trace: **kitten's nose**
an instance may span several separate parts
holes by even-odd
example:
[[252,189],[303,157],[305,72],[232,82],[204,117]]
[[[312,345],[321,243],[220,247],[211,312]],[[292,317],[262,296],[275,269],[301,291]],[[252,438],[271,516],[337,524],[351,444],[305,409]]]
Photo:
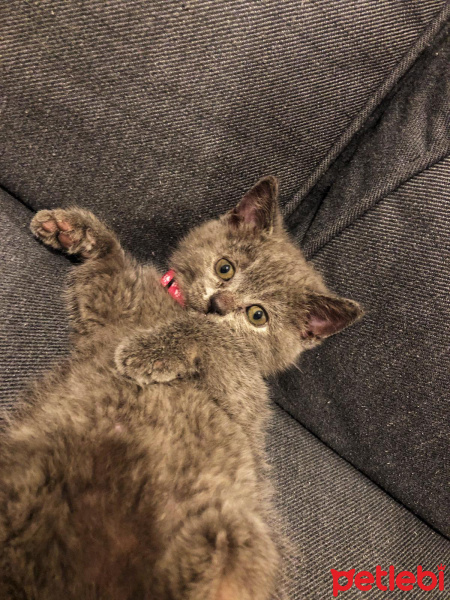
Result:
[[231,293],[227,292],[218,292],[210,297],[208,309],[208,313],[213,313],[221,315],[225,315],[232,311],[235,307],[234,297]]

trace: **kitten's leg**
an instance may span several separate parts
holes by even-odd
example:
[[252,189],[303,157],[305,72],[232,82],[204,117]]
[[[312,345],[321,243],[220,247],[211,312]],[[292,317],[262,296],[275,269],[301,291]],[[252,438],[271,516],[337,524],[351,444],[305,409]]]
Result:
[[62,250],[69,254],[78,255],[86,259],[91,258],[102,258],[121,252],[120,245],[115,235],[94,215],[86,210],[75,207],[67,209],[43,210],[37,212],[31,222],[30,228],[34,235],[44,243],[55,249]]
[[195,324],[192,328],[189,323],[182,323],[176,322],[169,325],[164,325],[151,330],[139,332],[122,341],[117,348],[115,354],[115,363],[118,371],[126,377],[132,379],[142,386],[154,383],[169,383],[175,380],[197,376],[202,366],[200,345],[195,341]]
[[85,335],[111,324],[127,323],[137,318],[138,312],[142,313],[143,307],[140,301],[144,295],[146,303],[151,302],[151,296],[145,288],[149,285],[156,289],[158,277],[154,268],[148,268],[144,279],[142,269],[136,267],[133,260],[125,254],[116,236],[98,219],[91,212],[78,208],[43,210],[37,213],[31,223],[31,230],[35,236],[48,246],[82,258],[84,262],[72,271],[68,293],[68,299],[75,334]]

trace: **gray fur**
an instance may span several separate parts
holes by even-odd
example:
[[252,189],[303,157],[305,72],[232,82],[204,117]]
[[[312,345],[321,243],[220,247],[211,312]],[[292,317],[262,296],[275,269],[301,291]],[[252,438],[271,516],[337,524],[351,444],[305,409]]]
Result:
[[[287,368],[307,349],[356,320],[363,313],[355,302],[334,297],[285,232],[277,206],[277,181],[271,177],[262,179],[230,214],[199,226],[184,239],[170,261],[186,301],[185,309],[171,299],[154,267],[137,265],[121,248],[117,238],[89,212],[77,208],[37,212],[30,227],[44,244],[82,257],[84,262],[73,269],[67,293],[73,332],[72,357],[33,386],[14,419],[0,439],[0,595],[1,599],[81,600],[268,600],[276,591],[280,558],[264,454],[264,433],[270,410],[265,377]],[[263,327],[254,327],[247,318],[246,306],[263,305],[269,320]],[[221,281],[213,267],[225,256],[237,269],[231,281]]]

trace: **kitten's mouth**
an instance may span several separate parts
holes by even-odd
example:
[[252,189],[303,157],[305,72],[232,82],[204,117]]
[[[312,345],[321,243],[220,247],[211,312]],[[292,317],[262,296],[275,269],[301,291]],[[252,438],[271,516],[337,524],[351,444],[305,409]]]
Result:
[[164,288],[165,286],[169,293],[175,301],[179,303],[183,308],[185,305],[185,301],[181,290],[176,280],[175,271],[171,269],[168,271],[161,277],[160,282]]

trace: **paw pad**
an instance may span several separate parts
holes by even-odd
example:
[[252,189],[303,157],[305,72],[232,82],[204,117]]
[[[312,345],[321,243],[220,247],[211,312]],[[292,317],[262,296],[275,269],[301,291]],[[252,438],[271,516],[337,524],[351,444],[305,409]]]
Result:
[[80,209],[71,209],[67,210],[59,209],[54,210],[46,210],[40,211],[36,214],[31,223],[31,229],[34,235],[39,238],[42,242],[56,249],[64,250],[72,254],[78,254],[85,258],[91,257],[96,241],[92,228],[97,222],[100,228],[101,225],[94,216],[87,212]]
[[55,232],[58,228],[56,223],[53,221],[48,221],[43,223],[42,224],[42,228],[47,232],[51,233]]

